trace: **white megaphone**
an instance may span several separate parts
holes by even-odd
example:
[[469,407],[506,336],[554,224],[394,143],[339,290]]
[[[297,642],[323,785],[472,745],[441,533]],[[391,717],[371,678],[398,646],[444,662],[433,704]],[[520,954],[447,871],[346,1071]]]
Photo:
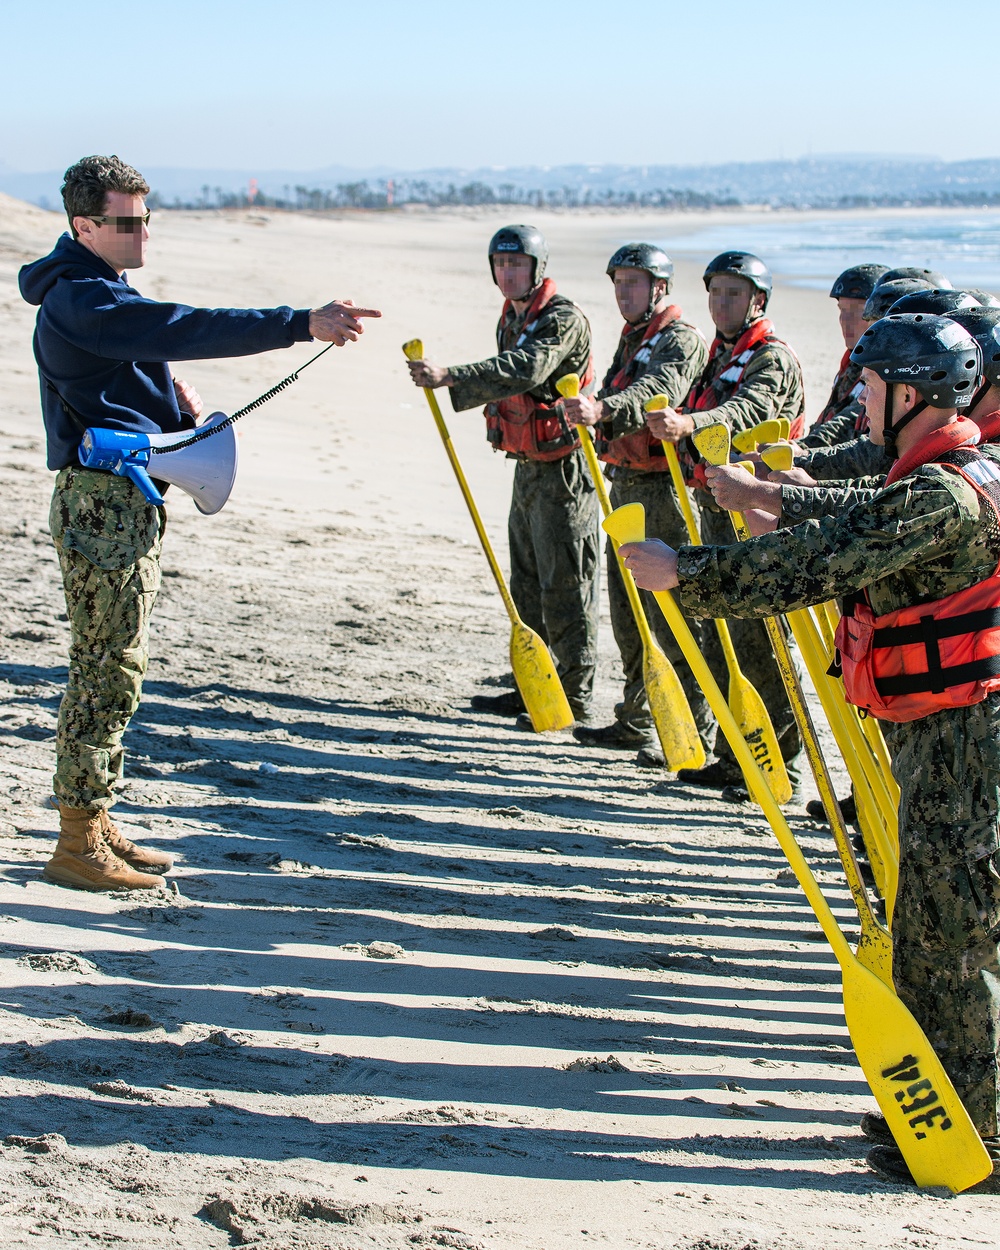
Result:
[[232,424],[213,435],[170,452],[155,454],[152,449],[182,444],[193,434],[201,434],[227,420],[226,413],[216,412],[194,430],[154,435],[95,427],[87,430],[80,444],[79,459],[84,467],[102,469],[127,477],[135,483],[151,503],[162,507],[164,500],[152,478],[173,483],[193,498],[199,511],[207,516],[217,513],[225,506],[235,482],[238,464],[237,440]]

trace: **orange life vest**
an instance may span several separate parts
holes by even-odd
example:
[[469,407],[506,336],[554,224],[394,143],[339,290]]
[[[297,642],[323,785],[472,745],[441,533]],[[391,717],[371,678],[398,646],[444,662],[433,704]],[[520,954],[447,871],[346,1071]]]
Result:
[[[711,410],[720,404],[712,381],[724,382],[735,390],[741,382],[747,366],[760,347],[772,342],[780,342],[769,319],[760,317],[746,329],[733,346],[729,365],[716,380],[712,378],[713,363],[726,347],[725,341],[717,336],[711,346],[709,359],[702,381],[691,390],[685,405],[688,410],[701,411]],[[792,422],[789,436],[790,440],[796,440],[804,431],[804,415],[800,415]]]
[[[488,404],[485,409],[487,439],[495,450],[501,450],[516,458],[540,461],[553,461],[563,458],[581,445],[576,429],[567,422],[561,404],[550,405],[540,402],[526,392]],[[518,345],[531,335],[540,313],[557,293],[554,280],[544,279],[528,307]],[[593,361],[591,356],[581,383],[581,393],[593,384]],[[504,304],[501,316],[501,326],[511,307],[509,299]]]
[[[661,441],[645,429],[614,439],[603,439],[595,432],[595,445],[600,459],[610,464],[647,472],[661,472],[669,470]],[[670,324],[679,319],[681,311],[677,305],[670,305],[667,309],[651,318],[639,342],[631,354],[624,352],[621,366],[609,383],[608,390],[623,391],[641,375],[640,367],[648,364],[653,347]],[[623,340],[634,327],[627,322],[621,336]]]
[[1000,441],[1000,410],[995,410],[975,420],[981,431],[981,443],[989,443]]
[[[989,578],[935,601],[907,607],[876,617],[864,593],[847,603],[836,633],[836,644],[847,700],[882,720],[907,723],[945,709],[975,705],[1000,687],[1000,561]],[[895,463],[886,484],[899,480],[921,464],[938,463],[965,478],[1000,521],[1000,464],[976,450],[980,430],[965,418],[933,433],[906,457]]]

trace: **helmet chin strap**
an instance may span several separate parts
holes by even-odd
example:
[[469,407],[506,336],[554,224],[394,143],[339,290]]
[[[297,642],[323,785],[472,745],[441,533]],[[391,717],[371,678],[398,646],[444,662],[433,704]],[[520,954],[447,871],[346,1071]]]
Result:
[[886,387],[883,429],[883,439],[886,452],[890,458],[894,460],[898,458],[897,439],[900,432],[916,417],[928,407],[927,401],[922,399],[895,424],[893,420],[894,400],[894,388],[895,384],[890,382]]
[[984,377],[982,384],[972,396],[969,405],[968,411],[970,412],[976,408],[979,403],[983,400],[991,388],[991,383]]

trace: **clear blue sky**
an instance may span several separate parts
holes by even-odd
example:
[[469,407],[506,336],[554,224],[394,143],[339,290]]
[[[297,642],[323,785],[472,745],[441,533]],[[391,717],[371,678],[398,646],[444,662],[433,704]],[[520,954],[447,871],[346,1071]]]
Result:
[[0,0],[0,166],[23,171],[61,169],[85,152],[114,151],[138,166],[316,169],[328,165],[411,167],[583,163],[645,164],[779,158],[832,152],[919,153],[950,159],[1000,156],[1000,125],[986,124],[1000,45],[1000,2],[981,0],[945,5],[938,0],[601,0],[283,0]]

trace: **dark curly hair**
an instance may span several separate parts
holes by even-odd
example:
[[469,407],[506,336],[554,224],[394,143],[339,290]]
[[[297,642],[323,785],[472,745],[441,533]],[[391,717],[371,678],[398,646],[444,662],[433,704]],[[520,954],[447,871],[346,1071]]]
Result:
[[89,217],[103,215],[108,193],[115,192],[135,196],[146,196],[151,189],[142,175],[115,155],[107,156],[94,155],[83,158],[65,172],[61,193],[74,238],[78,236],[72,224],[75,216]]

